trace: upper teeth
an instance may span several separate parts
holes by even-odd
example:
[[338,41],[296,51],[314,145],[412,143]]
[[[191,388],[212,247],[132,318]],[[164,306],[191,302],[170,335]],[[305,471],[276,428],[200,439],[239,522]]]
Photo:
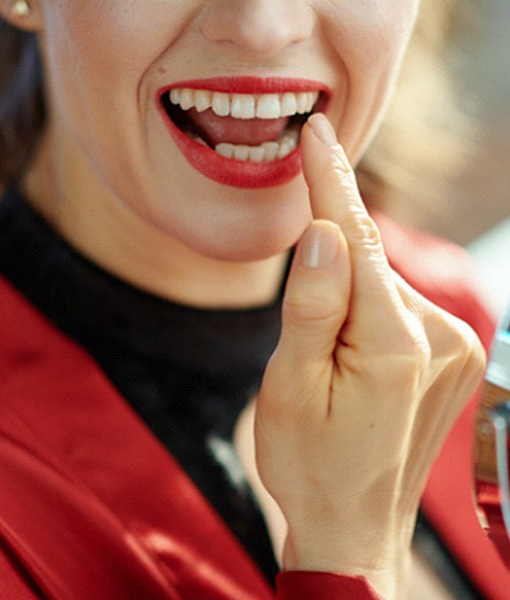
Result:
[[179,105],[184,110],[195,108],[199,113],[211,108],[215,114],[222,117],[229,116],[240,119],[273,119],[311,112],[319,97],[319,91],[294,93],[249,95],[250,94],[232,94],[185,88],[175,88],[170,91],[170,99],[173,104]]

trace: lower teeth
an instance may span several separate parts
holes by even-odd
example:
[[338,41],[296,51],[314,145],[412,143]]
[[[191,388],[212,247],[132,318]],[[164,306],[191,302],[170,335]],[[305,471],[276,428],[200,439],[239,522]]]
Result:
[[[298,134],[294,132],[286,135],[277,141],[269,141],[257,146],[238,145],[227,143],[221,143],[215,146],[214,150],[220,155],[226,158],[230,159],[253,162],[267,162],[283,158],[287,156],[297,148],[298,144]],[[207,146],[206,142],[198,136],[193,136],[193,139],[199,143]]]

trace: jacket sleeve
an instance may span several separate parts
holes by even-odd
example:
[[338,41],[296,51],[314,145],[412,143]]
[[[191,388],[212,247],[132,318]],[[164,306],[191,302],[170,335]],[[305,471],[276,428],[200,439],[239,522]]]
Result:
[[279,574],[276,579],[277,589],[277,600],[384,600],[381,596],[373,589],[364,577],[318,572],[296,571],[287,571]]

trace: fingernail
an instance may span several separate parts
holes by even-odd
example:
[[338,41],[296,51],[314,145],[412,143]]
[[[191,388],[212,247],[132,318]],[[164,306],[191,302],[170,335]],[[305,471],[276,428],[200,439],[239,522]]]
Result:
[[308,120],[308,124],[318,139],[322,142],[329,145],[335,145],[338,143],[335,131],[327,118],[322,113],[318,113],[311,116]]
[[313,224],[306,230],[301,240],[299,248],[301,265],[306,268],[317,269],[326,267],[332,264],[337,256],[339,248],[339,240],[337,227],[331,223],[330,225],[321,224],[320,226]]

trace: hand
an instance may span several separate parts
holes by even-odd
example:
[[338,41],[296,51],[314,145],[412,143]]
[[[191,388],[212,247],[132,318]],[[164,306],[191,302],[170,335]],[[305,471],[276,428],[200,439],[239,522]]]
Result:
[[257,463],[262,481],[283,512],[289,527],[283,557],[284,568],[329,571],[366,575],[387,598],[394,598],[402,564],[408,554],[419,500],[431,464],[453,422],[483,376],[484,353],[474,332],[465,324],[421,297],[390,268],[376,226],[366,211],[357,188],[355,176],[324,115],[314,115],[302,131],[303,169],[308,186],[314,219],[298,244],[284,299],[282,335],[277,348],[268,365],[257,402],[255,436]]

